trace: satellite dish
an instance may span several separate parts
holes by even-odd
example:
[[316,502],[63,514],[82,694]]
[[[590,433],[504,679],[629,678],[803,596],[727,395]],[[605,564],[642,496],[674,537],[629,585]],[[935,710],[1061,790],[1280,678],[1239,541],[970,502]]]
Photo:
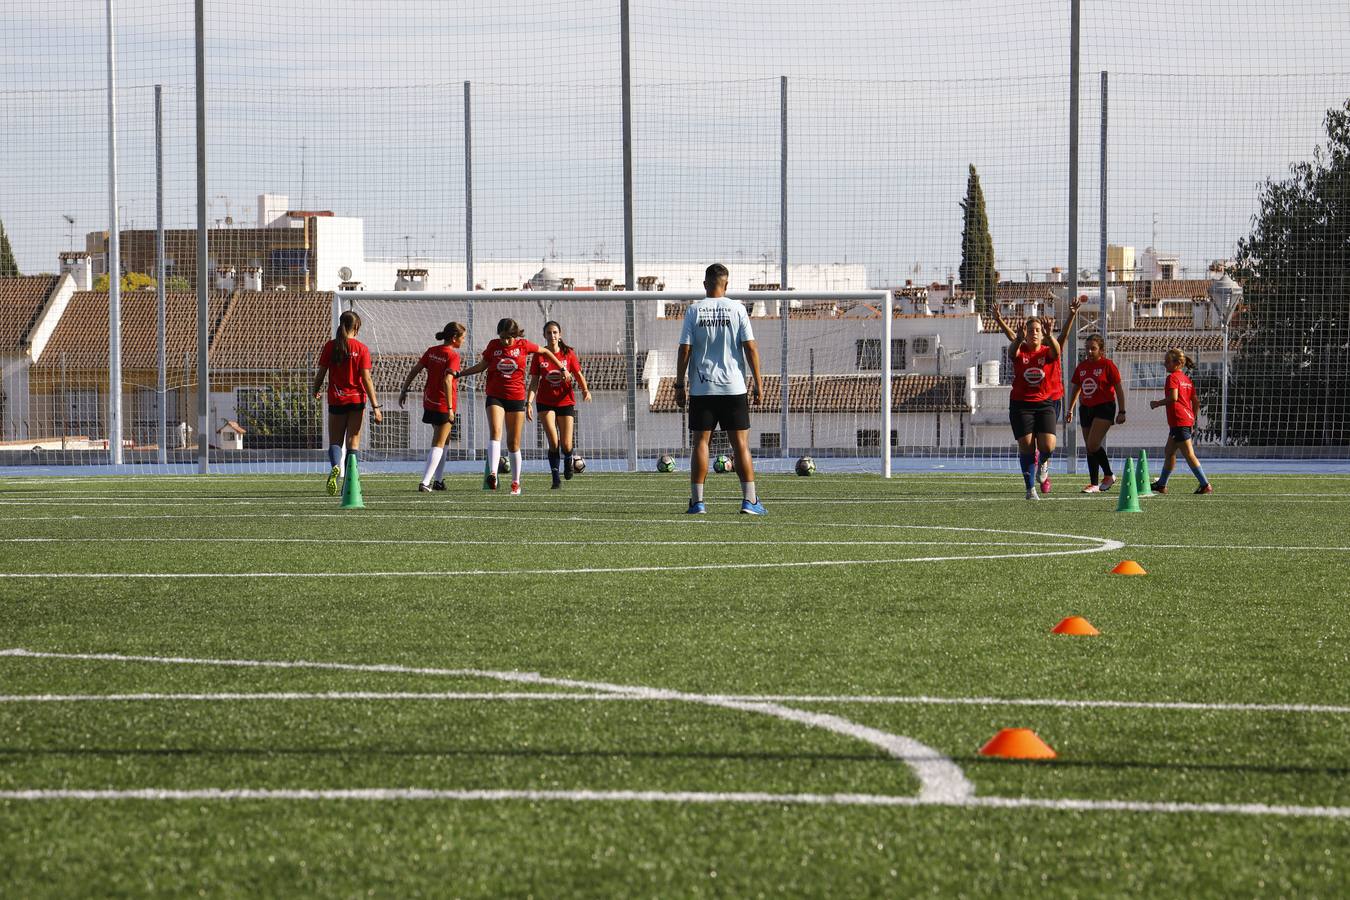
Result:
[[342,266],[338,272],[339,276],[342,281],[351,281],[353,274],[351,267]]

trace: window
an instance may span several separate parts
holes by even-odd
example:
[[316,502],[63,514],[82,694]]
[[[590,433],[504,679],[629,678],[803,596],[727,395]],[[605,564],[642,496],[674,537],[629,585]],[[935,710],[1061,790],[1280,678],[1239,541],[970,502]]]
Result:
[[[859,429],[857,433],[857,446],[859,450],[878,450],[880,442],[880,429]],[[898,446],[898,431],[893,429],[890,433],[890,446],[893,448]]]
[[[881,339],[873,338],[858,339],[856,343],[857,361],[857,367],[859,371],[881,371]],[[907,347],[905,339],[899,338],[893,338],[891,342],[891,371],[902,370],[907,367],[906,351]]]
[[1004,344],[1001,350],[999,377],[999,385],[1011,385],[1013,380],[1013,369],[1010,354],[1011,344]]
[[1165,365],[1161,362],[1142,362],[1134,364],[1130,385],[1130,389],[1163,389],[1167,376]]
[[760,449],[765,450],[777,450],[781,448],[781,434],[777,432],[764,432],[760,434],[759,445]]
[[383,410],[383,422],[377,424],[372,417],[369,421],[370,441],[371,449],[385,452],[406,450],[409,446],[410,413],[406,411]]

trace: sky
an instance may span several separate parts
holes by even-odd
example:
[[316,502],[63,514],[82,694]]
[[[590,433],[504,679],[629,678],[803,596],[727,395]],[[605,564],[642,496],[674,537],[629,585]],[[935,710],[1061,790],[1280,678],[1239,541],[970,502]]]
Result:
[[[1069,0],[777,0],[631,2],[635,239],[639,259],[716,259],[748,265],[779,251],[780,77],[787,77],[788,255],[793,262],[865,262],[875,285],[943,279],[959,265],[961,209],[969,164],[980,172],[1001,273],[1016,279],[1067,262]],[[209,219],[254,225],[257,193],[284,193],[298,205],[366,219],[368,255],[462,259],[465,252],[465,81],[471,82],[474,248],[480,258],[620,259],[623,245],[619,11],[617,0],[390,0],[377,4],[354,0],[215,0],[207,5]],[[1100,70],[1109,70],[1108,231],[1110,242],[1175,251],[1195,277],[1249,230],[1261,183],[1312,155],[1326,110],[1350,98],[1350,4],[1340,0],[1144,0],[1109,3],[1083,0],[1079,266],[1095,266],[1099,227]],[[11,0],[0,21],[0,213],[23,271],[53,270],[57,252],[109,222],[104,0]],[[169,227],[189,227],[195,214],[192,4],[189,0],[114,0],[118,67],[119,203],[125,228],[154,226],[153,84],[165,85],[165,209]]]

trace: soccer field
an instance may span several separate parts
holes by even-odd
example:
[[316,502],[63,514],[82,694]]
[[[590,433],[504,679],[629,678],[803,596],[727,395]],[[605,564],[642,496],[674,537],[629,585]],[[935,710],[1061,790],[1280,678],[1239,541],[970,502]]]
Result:
[[[687,476],[585,474],[552,493],[544,476],[527,477],[523,498],[481,492],[477,477],[454,476],[447,493],[414,494],[415,477],[364,475],[365,510],[340,510],[318,476],[0,479],[0,734],[0,871],[12,896],[118,893],[397,896],[1087,894],[1344,896],[1350,893],[1350,477],[1216,476],[1216,495],[1196,498],[1183,468],[1168,495],[1144,499],[1142,514],[1116,514],[1116,496],[1078,496],[1064,479],[1043,503],[1026,503],[1017,474],[761,477],[768,518],[739,517],[735,477],[711,476],[707,517],[685,517]],[[1034,728],[1059,757],[1035,762],[985,758],[978,749],[1002,727]],[[1069,614],[1087,616],[1100,636],[1053,636],[1049,629]],[[1144,578],[1109,574],[1125,558],[1144,566]]]

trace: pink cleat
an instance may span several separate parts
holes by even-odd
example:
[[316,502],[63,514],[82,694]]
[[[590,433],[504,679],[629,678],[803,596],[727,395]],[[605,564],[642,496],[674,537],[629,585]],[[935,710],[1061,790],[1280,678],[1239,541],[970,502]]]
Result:
[[510,489],[510,496],[522,496],[522,490],[519,482],[512,482]]
[[1113,486],[1116,480],[1111,474],[1103,477],[1100,487],[1101,491],[1107,491]]
[[1095,494],[1101,492],[1101,488],[1097,485],[1093,484],[1089,484],[1082,489],[1081,493],[1088,494]]

